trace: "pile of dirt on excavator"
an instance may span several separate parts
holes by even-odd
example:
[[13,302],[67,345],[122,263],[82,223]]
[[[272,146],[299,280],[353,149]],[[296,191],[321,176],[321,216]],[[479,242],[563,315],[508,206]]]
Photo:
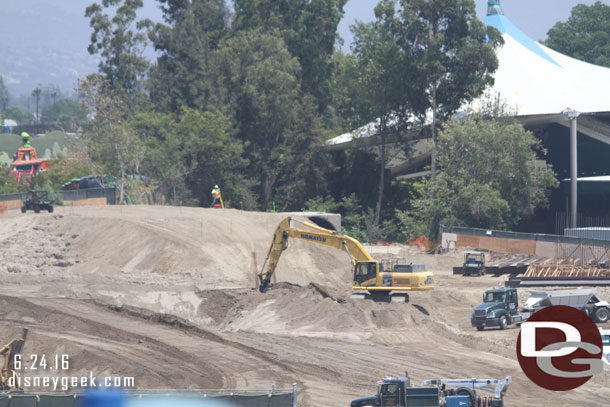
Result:
[[377,380],[384,375],[402,375],[406,369],[415,383],[425,379],[476,377],[493,378],[514,377],[506,397],[506,405],[601,406],[610,398],[609,373],[598,374],[579,389],[559,394],[538,389],[522,372],[516,360],[515,344],[519,329],[475,331],[470,325],[470,315],[486,289],[502,284],[505,277],[484,276],[476,279],[452,275],[452,267],[461,263],[462,252],[430,256],[410,247],[369,247],[372,257],[394,257],[425,265],[434,273],[435,291],[411,293],[409,304],[350,298],[352,281],[349,258],[344,252],[302,241],[291,241],[278,265],[272,287],[265,293],[258,292],[256,275],[260,269],[282,214],[191,208],[138,206],[108,207],[58,207],[53,214],[24,214],[10,210],[0,222],[0,309],[0,341],[9,341],[25,326],[30,331],[24,350],[25,354],[70,354],[69,375],[133,376],[137,388],[262,388],[299,386],[299,406],[342,406],[354,398],[375,393]]

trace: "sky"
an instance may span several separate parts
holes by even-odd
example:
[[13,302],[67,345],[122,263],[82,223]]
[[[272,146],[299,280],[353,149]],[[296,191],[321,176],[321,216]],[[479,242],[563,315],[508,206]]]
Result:
[[[64,91],[70,92],[76,79],[96,70],[99,57],[88,55],[87,48],[91,31],[88,20],[84,16],[84,9],[95,0],[0,0],[2,19],[0,23],[0,73],[12,93],[21,94],[29,94],[39,84],[56,84]],[[502,0],[502,7],[506,16],[525,33],[535,40],[542,40],[546,38],[546,33],[557,21],[564,21],[569,17],[572,7],[579,3],[594,4],[595,0]],[[339,34],[344,40],[343,50],[348,52],[352,37],[349,27],[357,20],[367,22],[374,18],[373,10],[377,0],[348,0],[345,9],[345,15],[338,28]],[[158,21],[161,17],[158,2],[154,0],[144,0],[144,7],[140,15]],[[475,0],[478,18],[484,19],[487,8],[487,0]],[[603,3],[610,5],[610,0],[604,0]]]

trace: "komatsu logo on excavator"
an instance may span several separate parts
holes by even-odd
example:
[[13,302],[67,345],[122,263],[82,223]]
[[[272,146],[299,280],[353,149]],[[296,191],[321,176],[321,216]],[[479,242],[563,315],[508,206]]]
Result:
[[307,234],[301,233],[301,238],[315,241],[326,242],[327,239],[324,237],[308,235]]

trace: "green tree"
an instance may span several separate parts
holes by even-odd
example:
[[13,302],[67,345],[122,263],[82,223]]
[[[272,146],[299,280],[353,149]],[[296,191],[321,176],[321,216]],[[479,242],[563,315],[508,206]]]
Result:
[[88,124],[85,130],[84,136],[86,140],[91,161],[97,163],[101,166],[100,171],[116,176],[120,179],[119,188],[119,203],[123,204],[125,200],[125,191],[129,175],[138,174],[139,166],[142,158],[143,150],[136,133],[126,120],[126,110],[123,102],[117,91],[113,90],[109,82],[97,74],[92,74],[85,79],[81,80],[78,89],[83,105],[87,112],[93,119]]
[[332,124],[336,134],[340,134],[345,132],[349,132],[366,124],[368,120],[361,111],[359,103],[362,92],[362,85],[359,79],[360,74],[359,67],[359,61],[353,54],[345,53],[340,50],[336,50],[333,56],[333,70],[330,87],[331,105],[334,115]]
[[[90,25],[93,29],[88,52],[93,55],[99,53],[102,58],[99,65],[100,71],[112,87],[120,92],[121,96],[127,101],[128,107],[134,107],[138,94],[141,90],[142,80],[150,64],[142,54],[147,42],[147,35],[143,32],[133,32],[132,27],[137,15],[137,9],[143,6],[142,0],[102,0],[100,4],[94,3],[86,8],[85,17],[90,18]],[[104,9],[116,9],[113,18],[104,13]],[[135,24],[137,30],[142,30],[148,22],[139,22]]]
[[55,103],[44,108],[42,112],[42,118],[44,122],[64,131],[69,131],[73,132],[77,130],[86,123],[86,112],[81,104],[74,100],[70,99],[63,99]]
[[431,132],[433,141],[432,160],[433,177],[436,169],[436,150],[435,143],[437,122],[445,120],[466,102],[478,97],[487,86],[493,84],[493,74],[499,65],[494,51],[503,41],[499,32],[493,27],[487,27],[476,17],[474,0],[400,0],[401,10],[399,16],[400,44],[415,62],[414,69],[409,71],[410,77],[405,79],[411,83],[420,86],[419,90],[409,95],[409,107],[423,119],[429,111],[432,115]]
[[543,43],[552,49],[570,56],[593,64],[610,67],[610,6],[598,1],[592,5],[578,4],[572,9],[571,14],[566,22],[557,22],[547,33],[547,40]]
[[0,194],[7,194],[19,192],[19,190],[16,178],[9,175],[9,167],[4,163],[0,163]]
[[180,0],[162,0],[165,21],[169,24],[157,24],[149,30],[149,36],[157,51],[161,52],[156,65],[151,72],[150,91],[157,110],[179,112],[182,106],[205,110],[221,109],[223,102],[217,91],[217,72],[215,54],[220,42],[228,32],[229,11],[224,0],[196,0],[191,2]]
[[224,195],[232,201],[237,202],[249,201],[239,186],[242,169],[245,163],[241,157],[242,145],[230,136],[230,121],[219,113],[204,112],[184,107],[179,115],[142,112],[133,115],[130,121],[145,145],[144,154],[140,168],[141,172],[159,181],[163,194],[174,204],[189,204],[191,199],[195,199],[197,204],[203,206],[209,206],[211,185],[218,184],[222,185]]
[[24,112],[18,107],[10,107],[12,108],[8,108],[4,111],[6,120],[7,119],[11,119],[16,121],[20,124],[28,123],[31,119],[30,115]]
[[384,193],[387,157],[387,143],[390,132],[397,133],[396,117],[404,106],[404,100],[409,97],[410,89],[406,86],[408,82],[403,80],[410,70],[410,61],[404,51],[400,46],[396,34],[398,21],[394,17],[395,0],[382,0],[375,9],[376,21],[368,24],[358,23],[351,28],[354,33],[354,41],[353,50],[358,59],[358,78],[360,86],[360,110],[367,120],[374,120],[381,140],[379,146],[380,153],[379,158],[380,165],[377,200],[374,212],[374,226],[379,225]]
[[39,173],[33,178],[32,185],[32,189],[45,189],[55,191],[61,190],[62,185],[74,178],[82,178],[80,177],[91,175],[89,167],[72,158],[64,157],[60,157],[50,161],[50,169]]
[[8,103],[10,99],[10,97],[9,92],[7,87],[4,83],[3,77],[1,75],[0,77],[0,112],[4,113],[8,107]]
[[235,11],[233,27],[235,31],[246,31],[254,29],[263,29],[269,32],[275,30],[281,36],[292,55],[297,57],[301,66],[300,82],[302,90],[313,95],[322,111],[330,103],[330,84],[332,72],[332,57],[337,36],[337,27],[344,13],[343,8],[347,0],[234,0]]
[[321,148],[329,135],[319,114],[313,96],[307,94],[297,102],[298,113],[294,120],[291,139],[286,149],[285,158],[288,168],[279,175],[276,190],[280,210],[299,210],[304,202],[311,197],[325,194],[328,189],[328,174],[335,169],[332,163],[330,155]]
[[221,65],[225,83],[234,117],[238,138],[243,141],[245,157],[249,162],[248,172],[260,182],[259,192],[265,207],[270,203],[276,182],[282,175],[291,170],[291,147],[294,143],[294,124],[299,112],[299,88],[298,77],[300,70],[298,61],[288,51],[282,39],[278,36],[256,30],[248,32],[242,31],[227,41],[221,49]]
[[439,225],[505,229],[514,226],[522,219],[533,214],[534,208],[547,206],[549,189],[559,185],[549,164],[537,160],[536,151],[541,152],[540,141],[515,121],[504,118],[500,119],[452,121],[446,124],[438,137],[438,176],[429,181],[420,198],[413,203],[413,209],[406,213],[397,213],[404,228],[412,228],[405,233],[413,236],[425,229],[429,237],[437,237]]

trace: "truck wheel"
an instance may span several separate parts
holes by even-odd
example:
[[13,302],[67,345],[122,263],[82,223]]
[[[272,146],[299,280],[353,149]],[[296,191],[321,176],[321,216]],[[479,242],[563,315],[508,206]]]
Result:
[[21,207],[21,213],[26,213],[26,209],[27,210],[25,205]]
[[50,205],[48,208],[48,212],[51,213],[53,213],[54,208],[52,208],[54,207]]
[[507,320],[505,316],[501,316],[499,319],[499,326],[501,330],[502,330],[506,329],[508,324],[507,325]]
[[476,327],[478,331],[482,331],[484,330],[484,326],[482,325],[477,325],[477,327]]
[[610,312],[608,308],[604,307],[601,307],[596,310],[594,314],[595,318],[596,321],[600,323],[605,323],[609,320],[610,316]]
[[40,207],[37,205],[35,205],[34,208],[34,212],[36,213],[40,213]]

